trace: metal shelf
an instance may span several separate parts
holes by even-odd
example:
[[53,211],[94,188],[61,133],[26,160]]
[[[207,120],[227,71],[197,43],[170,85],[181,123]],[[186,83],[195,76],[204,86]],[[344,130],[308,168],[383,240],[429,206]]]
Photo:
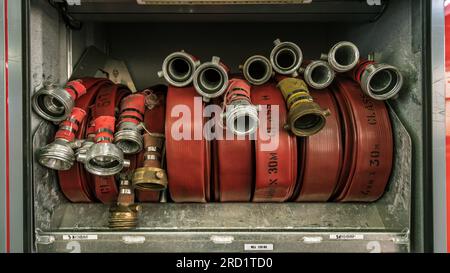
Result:
[[385,0],[378,4],[374,1],[336,0],[322,0],[306,1],[302,4],[227,4],[177,5],[139,5],[136,0],[81,0],[80,5],[71,5],[68,10],[71,15],[80,20],[89,21],[195,21],[261,21],[265,22],[276,21],[316,21],[320,22],[341,21],[352,21],[357,22],[374,20],[382,13],[386,5]]

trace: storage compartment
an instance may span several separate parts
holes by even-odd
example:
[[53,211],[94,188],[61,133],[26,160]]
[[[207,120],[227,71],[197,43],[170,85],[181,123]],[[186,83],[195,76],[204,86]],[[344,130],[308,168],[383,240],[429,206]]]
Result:
[[[223,203],[187,204],[167,203],[163,197],[161,203],[144,203],[138,227],[131,231],[113,231],[108,228],[108,205],[71,203],[60,192],[55,172],[42,167],[34,158],[33,165],[35,252],[148,251],[243,251],[246,244],[273,244],[273,251],[286,252],[320,251],[381,252],[411,252],[411,230],[421,232],[421,209],[412,210],[412,202],[420,207],[423,170],[423,94],[422,8],[411,1],[383,1],[383,6],[369,5],[372,1],[314,1],[310,4],[265,6],[260,4],[257,9],[240,5],[221,6],[223,13],[215,15],[220,8],[196,6],[188,11],[186,6],[160,6],[156,7],[133,5],[127,13],[119,14],[117,5],[83,3],[69,8],[71,14],[84,23],[80,31],[68,30],[56,9],[44,1],[31,1],[29,32],[30,36],[31,94],[42,86],[44,80],[65,84],[88,47],[94,46],[111,58],[124,61],[138,90],[163,82],[157,75],[164,58],[170,53],[183,49],[196,55],[202,60],[208,60],[213,56],[220,56],[235,73],[246,57],[256,54],[268,56],[276,38],[297,43],[302,49],[306,59],[316,59],[338,41],[347,40],[354,42],[359,48],[362,57],[374,52],[376,60],[398,66],[406,81],[398,97],[387,102],[394,132],[394,162],[391,176],[386,192],[380,200],[372,203]],[[31,141],[34,151],[51,141],[55,132],[54,125],[41,119],[33,112]],[[65,235],[84,235],[69,241]],[[353,11],[357,16],[349,18]],[[314,9],[322,11],[319,15]]]

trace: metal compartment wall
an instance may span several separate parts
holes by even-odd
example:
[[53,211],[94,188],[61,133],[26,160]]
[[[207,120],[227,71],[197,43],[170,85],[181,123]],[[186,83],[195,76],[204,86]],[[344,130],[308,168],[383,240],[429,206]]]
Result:
[[[90,251],[243,251],[245,243],[272,243],[275,251],[377,251],[396,252],[419,251],[423,249],[423,210],[426,191],[423,187],[427,167],[422,156],[429,140],[425,140],[428,98],[425,98],[427,82],[424,59],[424,40],[425,2],[417,6],[416,1],[390,1],[384,13],[375,21],[370,18],[353,22],[321,22],[320,18],[302,21],[292,17],[286,21],[274,18],[272,22],[262,23],[264,16],[256,16],[251,20],[240,20],[235,16],[233,21],[209,22],[208,16],[203,20],[209,24],[198,22],[187,24],[192,33],[185,32],[186,23],[177,21],[176,15],[171,22],[128,18],[127,23],[118,23],[122,17],[111,15],[101,21],[86,21],[83,30],[78,32],[67,30],[55,10],[44,1],[30,1],[29,46],[30,50],[29,97],[47,78],[61,83],[67,80],[75,64],[87,47],[93,45],[114,57],[126,61],[138,89],[159,82],[156,75],[165,54],[182,48],[198,53],[203,60],[216,53],[235,69],[246,56],[259,52],[266,54],[270,49],[272,40],[278,37],[299,43],[308,57],[316,57],[338,40],[349,39],[358,43],[363,54],[376,50],[378,59],[397,65],[402,70],[407,82],[399,98],[389,102],[395,135],[395,164],[388,190],[382,199],[372,204],[293,203],[277,204],[145,204],[138,229],[132,232],[111,232],[106,228],[108,207],[100,204],[69,204],[59,191],[54,172],[42,168],[34,159],[32,166],[33,208],[29,208],[34,222],[32,231],[34,239],[31,249],[38,252],[73,251],[73,242],[62,239],[64,234],[97,235],[97,240],[78,241],[75,250]],[[52,125],[42,121],[32,113],[27,138],[34,150],[51,139]],[[355,236],[359,240],[338,240],[336,235]],[[236,39],[228,39],[231,32]]]

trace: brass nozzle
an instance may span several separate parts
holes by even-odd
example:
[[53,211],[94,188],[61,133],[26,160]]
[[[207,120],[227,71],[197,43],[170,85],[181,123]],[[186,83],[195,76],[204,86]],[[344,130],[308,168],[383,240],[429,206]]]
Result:
[[278,87],[282,93],[284,98],[286,101],[288,109],[288,122],[285,127],[289,129],[297,136],[311,136],[323,129],[326,123],[326,117],[330,115],[329,109],[322,109],[318,104],[313,101],[306,84],[303,80],[295,78],[285,78],[278,83]]

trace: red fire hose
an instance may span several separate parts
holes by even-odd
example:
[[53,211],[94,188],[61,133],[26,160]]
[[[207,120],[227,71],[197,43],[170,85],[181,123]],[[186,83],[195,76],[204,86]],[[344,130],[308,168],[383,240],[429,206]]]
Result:
[[[166,125],[165,129],[166,143],[166,151],[167,167],[169,183],[169,191],[172,199],[176,202],[205,202],[209,200],[210,194],[210,143],[203,138],[203,131],[204,119],[202,115],[204,104],[193,87],[177,88],[169,85],[167,97],[166,112]],[[172,130],[174,133],[185,131],[190,135],[191,141],[172,135]],[[184,116],[176,110],[189,110],[188,116]],[[197,101],[198,109],[194,109],[194,97],[197,97]],[[179,122],[183,120],[187,122]]]
[[389,180],[392,167],[393,157],[393,138],[391,125],[388,112],[384,102],[372,99],[362,93],[360,87],[356,82],[346,79],[338,79],[334,92],[340,110],[342,114],[345,133],[345,140],[344,145],[345,149],[343,165],[339,181],[335,192],[332,198],[337,201],[347,202],[350,201],[356,201],[369,202],[374,201],[381,197]]
[[295,137],[282,127],[286,122],[287,118],[287,111],[283,97],[281,93],[274,83],[254,87],[251,94],[252,102],[257,105],[268,106],[267,119],[270,123],[272,107],[279,106],[279,128],[270,128],[271,133],[278,132],[278,146],[273,150],[262,150],[263,145],[275,140],[273,136],[268,141],[261,139],[259,131],[255,144],[255,188],[253,198],[253,202],[282,202],[288,200],[293,193],[295,187],[297,176],[297,143]]
[[299,173],[297,187],[301,192],[294,194],[296,201],[301,201],[324,202],[328,201],[334,191],[338,180],[342,164],[343,148],[340,116],[336,102],[328,89],[317,91],[311,91],[311,95],[316,102],[322,107],[329,109],[331,113],[324,128],[315,135],[304,138],[297,138],[299,149]]
[[[243,139],[239,139],[229,140],[225,139],[228,129],[223,129],[224,140],[215,140],[213,143],[214,167],[214,178],[215,200],[223,202],[247,202],[251,199],[253,175],[253,145],[248,136]],[[225,106],[237,99],[244,99],[250,101],[250,86],[244,80],[238,79],[231,79],[229,85],[228,89],[225,95]]]
[[[78,84],[82,82],[87,88],[87,94],[78,99],[72,113],[76,112],[74,117],[70,116],[66,121],[62,122],[63,125],[74,130],[60,130],[56,133],[56,137],[67,137],[68,140],[72,141],[75,137],[78,139],[83,139],[88,122],[86,118],[80,118],[82,113],[89,114],[89,108],[93,103],[99,89],[107,85],[113,84],[109,80],[103,79],[97,79],[92,78],[71,82],[70,86],[78,86],[79,91],[83,89]],[[82,164],[76,162],[69,171],[58,171],[59,184],[64,195],[72,202],[91,202],[94,200],[94,196],[87,183],[86,179],[86,174]],[[78,98],[81,95],[77,95]]]
[[[92,110],[92,114],[95,126],[95,143],[112,143],[114,137],[115,121],[115,111],[123,97],[127,96],[131,92],[123,86],[117,85],[112,85],[105,88],[102,88],[97,95],[94,108]],[[94,175],[95,195],[98,200],[105,204],[109,204],[116,201],[118,193],[117,185],[114,176],[102,176]]]

